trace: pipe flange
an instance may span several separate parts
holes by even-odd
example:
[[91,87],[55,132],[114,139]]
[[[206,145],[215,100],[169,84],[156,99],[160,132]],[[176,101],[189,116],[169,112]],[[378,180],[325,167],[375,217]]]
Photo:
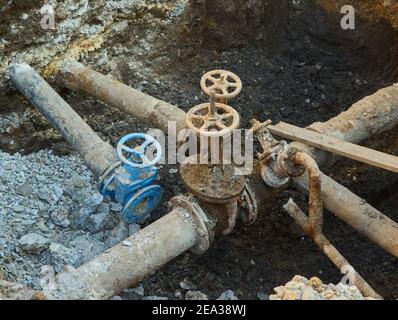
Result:
[[170,199],[170,203],[174,206],[178,206],[183,208],[190,212],[194,222],[196,226],[199,237],[199,243],[190,249],[195,254],[202,254],[206,252],[209,248],[212,241],[214,237],[214,231],[215,223],[210,219],[208,217],[197,202],[195,198],[192,196],[189,197],[181,195]]
[[122,166],[122,162],[120,161],[116,161],[118,162],[115,162],[105,170],[105,172],[99,177],[98,182],[98,188],[101,194],[103,194],[106,190],[111,182],[112,182],[115,175],[115,173],[116,169]]

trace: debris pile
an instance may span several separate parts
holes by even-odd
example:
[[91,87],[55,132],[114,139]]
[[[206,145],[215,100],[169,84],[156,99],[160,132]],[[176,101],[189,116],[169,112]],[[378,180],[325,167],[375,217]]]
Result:
[[277,294],[270,295],[269,299],[272,300],[375,300],[371,298],[364,297],[355,286],[348,286],[342,283],[336,285],[332,284],[327,285],[322,283],[322,282],[319,278],[315,277],[310,278],[309,280],[301,276],[296,276],[284,286],[279,286],[274,289]]
[[136,224],[127,225],[121,219],[119,215],[121,207],[115,203],[106,203],[98,192],[91,173],[77,155],[61,156],[55,156],[51,151],[43,150],[26,156],[0,152],[0,233],[0,279],[5,279],[40,289],[41,268],[45,265],[51,265],[57,273],[61,271],[68,265],[76,267],[98,255],[140,229]]

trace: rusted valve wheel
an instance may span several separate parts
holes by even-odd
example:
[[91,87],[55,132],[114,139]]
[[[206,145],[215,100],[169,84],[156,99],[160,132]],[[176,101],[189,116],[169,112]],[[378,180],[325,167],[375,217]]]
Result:
[[214,110],[211,110],[211,103],[204,103],[192,108],[187,114],[187,127],[195,132],[196,134],[207,137],[218,137],[225,136],[232,133],[232,130],[239,128],[240,117],[236,110],[227,105],[219,103],[214,103]]
[[242,83],[239,77],[233,73],[228,71],[222,70],[213,70],[206,73],[202,78],[200,84],[203,91],[206,95],[210,96],[211,92],[215,91],[216,95],[215,96],[216,99],[225,101],[233,98],[237,96],[241,92],[242,88]]

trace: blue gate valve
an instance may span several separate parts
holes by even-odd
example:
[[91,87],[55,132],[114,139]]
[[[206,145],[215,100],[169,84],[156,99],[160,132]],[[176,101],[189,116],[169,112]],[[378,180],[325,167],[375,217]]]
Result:
[[[148,135],[140,133],[133,133],[125,136],[119,141],[116,149],[119,161],[110,166],[100,178],[99,189],[102,195],[106,198],[116,202],[123,206],[122,213],[122,218],[128,223],[139,222],[143,222],[160,202],[162,194],[162,190],[160,186],[153,184],[157,176],[157,170],[156,165],[162,157],[162,149],[160,143],[155,139]],[[137,143],[143,140],[145,141],[134,148],[127,146],[127,142],[131,143],[133,142]],[[154,148],[152,160],[146,155],[148,148]]]

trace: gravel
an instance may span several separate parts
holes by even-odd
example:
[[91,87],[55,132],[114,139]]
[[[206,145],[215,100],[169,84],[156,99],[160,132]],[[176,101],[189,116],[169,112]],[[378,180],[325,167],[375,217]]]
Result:
[[197,285],[186,279],[185,279],[181,282],[180,283],[180,287],[184,290],[195,290],[197,289]]
[[238,298],[232,290],[228,290],[224,292],[223,292],[217,300],[239,300]]
[[79,156],[73,153],[67,156],[57,156],[47,149],[24,156],[0,152],[0,232],[2,236],[0,240],[0,265],[2,269],[1,277],[9,281],[31,286],[35,289],[40,289],[40,271],[43,266],[52,266],[56,272],[62,271],[67,265],[76,267],[98,255],[140,229],[139,225],[133,224],[129,227],[121,220],[119,214],[120,208],[117,204],[105,202],[102,196],[96,191],[96,184],[91,173],[83,163]]

